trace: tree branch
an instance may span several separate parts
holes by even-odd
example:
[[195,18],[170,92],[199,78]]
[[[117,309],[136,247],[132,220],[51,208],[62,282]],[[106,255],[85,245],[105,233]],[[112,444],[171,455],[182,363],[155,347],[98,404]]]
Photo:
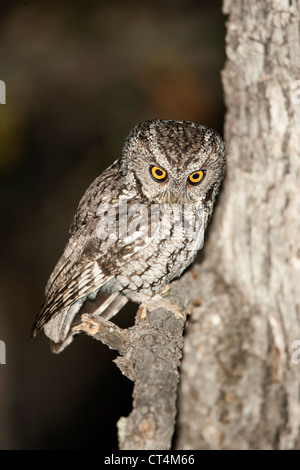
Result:
[[[120,356],[114,360],[124,375],[135,382],[133,394],[133,410],[127,418],[121,417],[118,423],[118,429],[119,445],[121,450],[170,449],[174,430],[176,411],[177,388],[179,379],[178,369],[182,353],[185,320],[164,309],[160,308],[147,313],[146,317],[137,312],[135,325],[127,329],[121,329],[113,323],[103,319],[99,316],[87,314],[82,315],[82,323],[75,328],[84,332],[119,352]],[[197,285],[195,272],[189,271],[179,280],[172,283],[168,301],[178,305],[187,313],[191,296]]]

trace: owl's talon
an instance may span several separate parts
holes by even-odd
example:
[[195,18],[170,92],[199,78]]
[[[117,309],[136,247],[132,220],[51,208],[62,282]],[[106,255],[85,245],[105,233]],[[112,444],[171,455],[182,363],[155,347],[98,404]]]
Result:
[[142,319],[146,319],[147,317],[147,310],[146,305],[145,307],[142,303],[139,307],[139,311],[138,312],[141,320]]
[[157,309],[162,308],[171,312],[176,316],[176,318],[184,319],[185,321],[186,317],[185,312],[182,310],[180,306],[164,299],[163,299],[161,295],[157,295],[153,297],[149,303],[147,303],[147,307],[148,311],[152,311]]
[[176,318],[183,319],[185,322],[186,318],[186,315],[182,308],[180,307],[176,304],[172,304],[177,310],[178,311],[173,311],[173,310],[171,311],[175,314]]
[[165,287],[161,290],[160,294],[162,297],[166,297],[169,296],[170,292],[170,284],[166,284],[166,286],[163,286]]

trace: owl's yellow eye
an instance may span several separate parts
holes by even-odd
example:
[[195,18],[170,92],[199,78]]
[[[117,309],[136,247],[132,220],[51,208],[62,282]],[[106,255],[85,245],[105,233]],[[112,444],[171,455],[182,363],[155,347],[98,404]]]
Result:
[[188,179],[189,183],[193,184],[194,185],[199,184],[203,179],[205,175],[205,172],[203,170],[199,170],[189,175]]
[[150,169],[150,173],[152,177],[156,180],[161,182],[165,180],[167,176],[167,172],[161,168],[156,166],[151,166]]

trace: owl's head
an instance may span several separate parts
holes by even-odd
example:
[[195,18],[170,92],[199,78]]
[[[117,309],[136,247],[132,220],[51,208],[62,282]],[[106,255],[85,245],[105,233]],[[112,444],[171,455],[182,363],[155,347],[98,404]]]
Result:
[[185,121],[161,120],[153,120],[139,124],[133,128],[125,142],[120,163],[121,172],[126,181],[134,184],[148,200],[158,203],[208,203],[212,204],[218,192],[220,184],[224,176],[226,163],[224,142],[215,131],[204,126]]

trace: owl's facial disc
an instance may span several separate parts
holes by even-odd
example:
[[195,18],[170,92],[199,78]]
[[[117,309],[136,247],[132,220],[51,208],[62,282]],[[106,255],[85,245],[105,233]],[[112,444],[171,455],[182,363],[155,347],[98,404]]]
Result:
[[213,201],[223,178],[225,169],[225,149],[223,141],[214,130],[191,122],[181,121],[154,120],[145,122],[135,126],[126,140],[120,164],[120,169],[125,181],[126,186],[132,185],[137,187],[149,201],[160,204],[167,203],[205,203],[208,194],[212,193],[211,201]]
[[[155,162],[149,166],[149,173],[152,178],[157,184],[157,191],[155,197],[156,201],[162,203],[172,203],[170,204],[178,203],[193,202],[200,199],[196,191],[192,191],[192,187],[201,185],[206,175],[206,168],[199,169],[190,173],[188,169],[184,172],[176,172],[165,163],[168,170],[168,172],[161,163]],[[148,193],[146,197],[150,197]],[[145,193],[147,192],[145,187]]]
[[191,167],[181,169],[175,168],[165,161],[164,162],[158,161],[150,155],[146,160],[144,165],[131,170],[135,178],[136,182],[139,182],[139,186],[146,197],[150,201],[161,204],[165,203],[172,204],[178,203],[179,204],[199,202],[203,197],[202,187],[207,186],[206,181],[207,168],[205,164],[201,169],[201,161],[198,162],[198,169],[195,161]]

